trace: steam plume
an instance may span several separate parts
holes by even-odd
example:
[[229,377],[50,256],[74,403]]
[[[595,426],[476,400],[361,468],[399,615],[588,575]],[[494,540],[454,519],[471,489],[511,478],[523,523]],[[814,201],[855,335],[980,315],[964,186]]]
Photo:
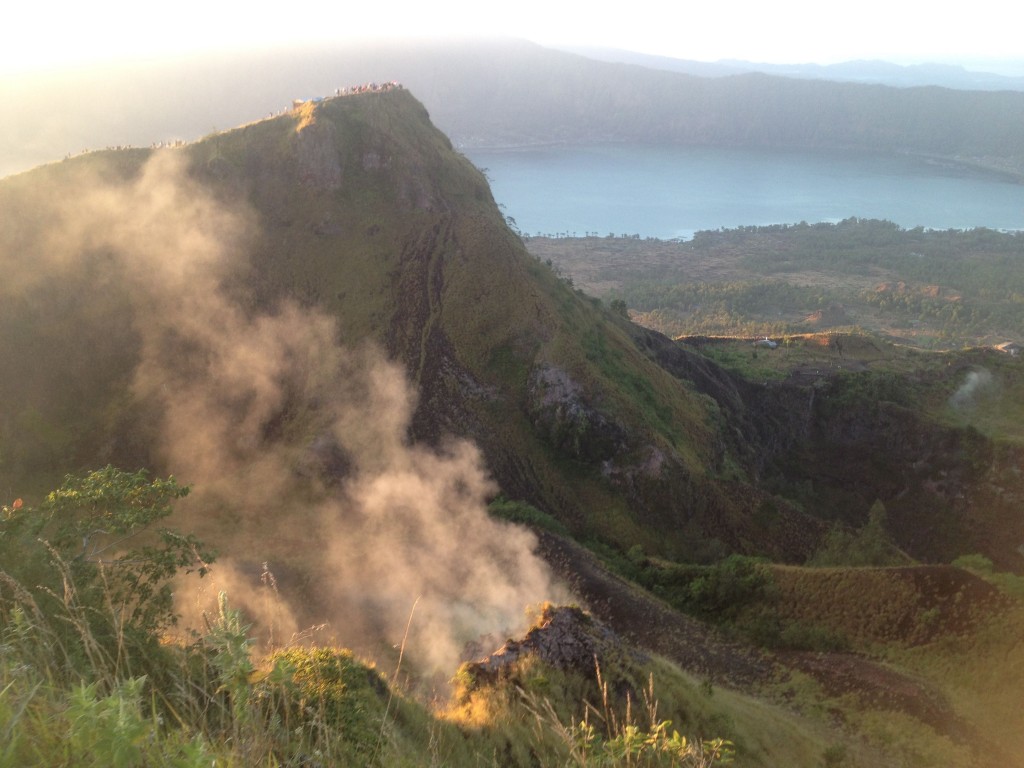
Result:
[[[141,352],[132,385],[136,396],[160,414],[160,450],[168,468],[195,490],[181,510],[182,523],[229,553],[214,567],[214,581],[255,619],[276,625],[278,635],[291,633],[304,621],[328,621],[340,642],[364,648],[401,639],[413,602],[420,600],[408,650],[424,664],[451,670],[464,643],[486,633],[514,631],[522,624],[525,604],[565,597],[534,550],[536,543],[530,531],[489,519],[484,503],[495,489],[476,447],[456,439],[437,450],[409,444],[407,433],[416,398],[401,369],[373,348],[342,348],[334,319],[287,302],[271,313],[253,311],[228,284],[245,268],[246,232],[253,230],[251,213],[229,209],[188,178],[177,152],[156,153],[133,181],[97,183],[89,195],[54,210],[56,236],[48,243],[49,267],[59,271],[86,252],[108,254],[111,273],[128,285]],[[307,597],[291,611],[256,596],[261,574],[275,573],[284,593]]]
[[993,376],[986,368],[975,371],[970,371],[966,374],[964,382],[950,398],[950,405],[960,409],[973,406],[979,394],[992,387],[993,383]]

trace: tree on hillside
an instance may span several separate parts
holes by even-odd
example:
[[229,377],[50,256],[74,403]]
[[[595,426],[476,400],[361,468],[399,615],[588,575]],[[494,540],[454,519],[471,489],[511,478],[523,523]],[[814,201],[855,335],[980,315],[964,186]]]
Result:
[[132,473],[109,466],[83,475],[68,475],[62,485],[35,507],[17,501],[1,509],[0,532],[0,633],[7,634],[26,622],[59,648],[71,675],[77,669],[106,669],[112,674],[132,664],[133,651],[154,646],[162,632],[175,622],[170,581],[179,571],[205,573],[213,557],[194,537],[157,525],[171,513],[173,503],[190,492],[173,479],[150,479],[144,470]]
[[879,499],[871,506],[866,524],[855,532],[836,526],[828,533],[822,546],[807,563],[813,566],[887,566],[908,564],[909,558],[895,546],[887,529],[888,515],[885,506]]
[[624,299],[613,299],[610,303],[610,308],[612,312],[626,319],[630,319],[627,304]]

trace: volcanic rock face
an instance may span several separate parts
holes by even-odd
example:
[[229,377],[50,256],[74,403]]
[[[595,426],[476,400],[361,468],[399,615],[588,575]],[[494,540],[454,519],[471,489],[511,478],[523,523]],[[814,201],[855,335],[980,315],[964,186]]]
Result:
[[535,427],[554,447],[578,459],[592,462],[605,461],[613,457],[627,443],[625,431],[587,403],[581,386],[571,378],[567,372],[550,364],[545,364],[537,367],[530,375],[531,414]]
[[563,671],[574,672],[593,679],[604,659],[628,657],[632,661],[642,663],[647,659],[622,640],[610,629],[577,607],[559,607],[545,606],[539,620],[521,640],[509,640],[498,650],[483,659],[467,665],[467,670],[478,683],[491,683],[512,677],[517,661],[531,655],[543,663]]
[[337,131],[333,123],[326,121],[314,121],[299,129],[296,149],[300,180],[303,185],[325,191],[338,189],[342,182],[342,168],[336,142]]

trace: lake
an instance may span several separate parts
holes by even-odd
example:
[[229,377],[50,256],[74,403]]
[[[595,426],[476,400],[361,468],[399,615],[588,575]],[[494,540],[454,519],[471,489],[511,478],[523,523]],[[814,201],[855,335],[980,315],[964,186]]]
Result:
[[850,153],[727,148],[602,145],[500,150],[465,150],[466,156],[487,174],[496,200],[525,234],[621,234],[668,239],[691,237],[695,231],[751,225],[834,222],[850,217],[888,219],[906,228],[961,229],[981,227],[1011,230],[1024,229],[1024,185],[1000,177],[911,158]]

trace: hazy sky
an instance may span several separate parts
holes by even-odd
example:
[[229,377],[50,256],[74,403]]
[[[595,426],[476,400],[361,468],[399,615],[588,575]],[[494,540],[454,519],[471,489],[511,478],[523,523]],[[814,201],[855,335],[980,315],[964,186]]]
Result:
[[519,0],[507,3],[454,0],[394,0],[390,2],[301,0],[267,5],[256,0],[170,0],[154,3],[123,0],[73,1],[13,0],[17,7],[5,9],[0,38],[0,73],[9,73],[98,59],[158,55],[228,47],[246,47],[339,39],[347,35],[399,36],[413,34],[504,35],[531,39],[544,44],[600,45],[700,60],[731,58],[777,63],[834,62],[858,58],[877,58],[906,63],[941,61],[973,65],[1005,58],[1022,60],[1017,6],[1004,0],[975,0],[969,4],[925,3],[920,0],[862,0],[856,5],[823,4],[818,0],[738,0],[632,0],[611,5],[579,0]]

